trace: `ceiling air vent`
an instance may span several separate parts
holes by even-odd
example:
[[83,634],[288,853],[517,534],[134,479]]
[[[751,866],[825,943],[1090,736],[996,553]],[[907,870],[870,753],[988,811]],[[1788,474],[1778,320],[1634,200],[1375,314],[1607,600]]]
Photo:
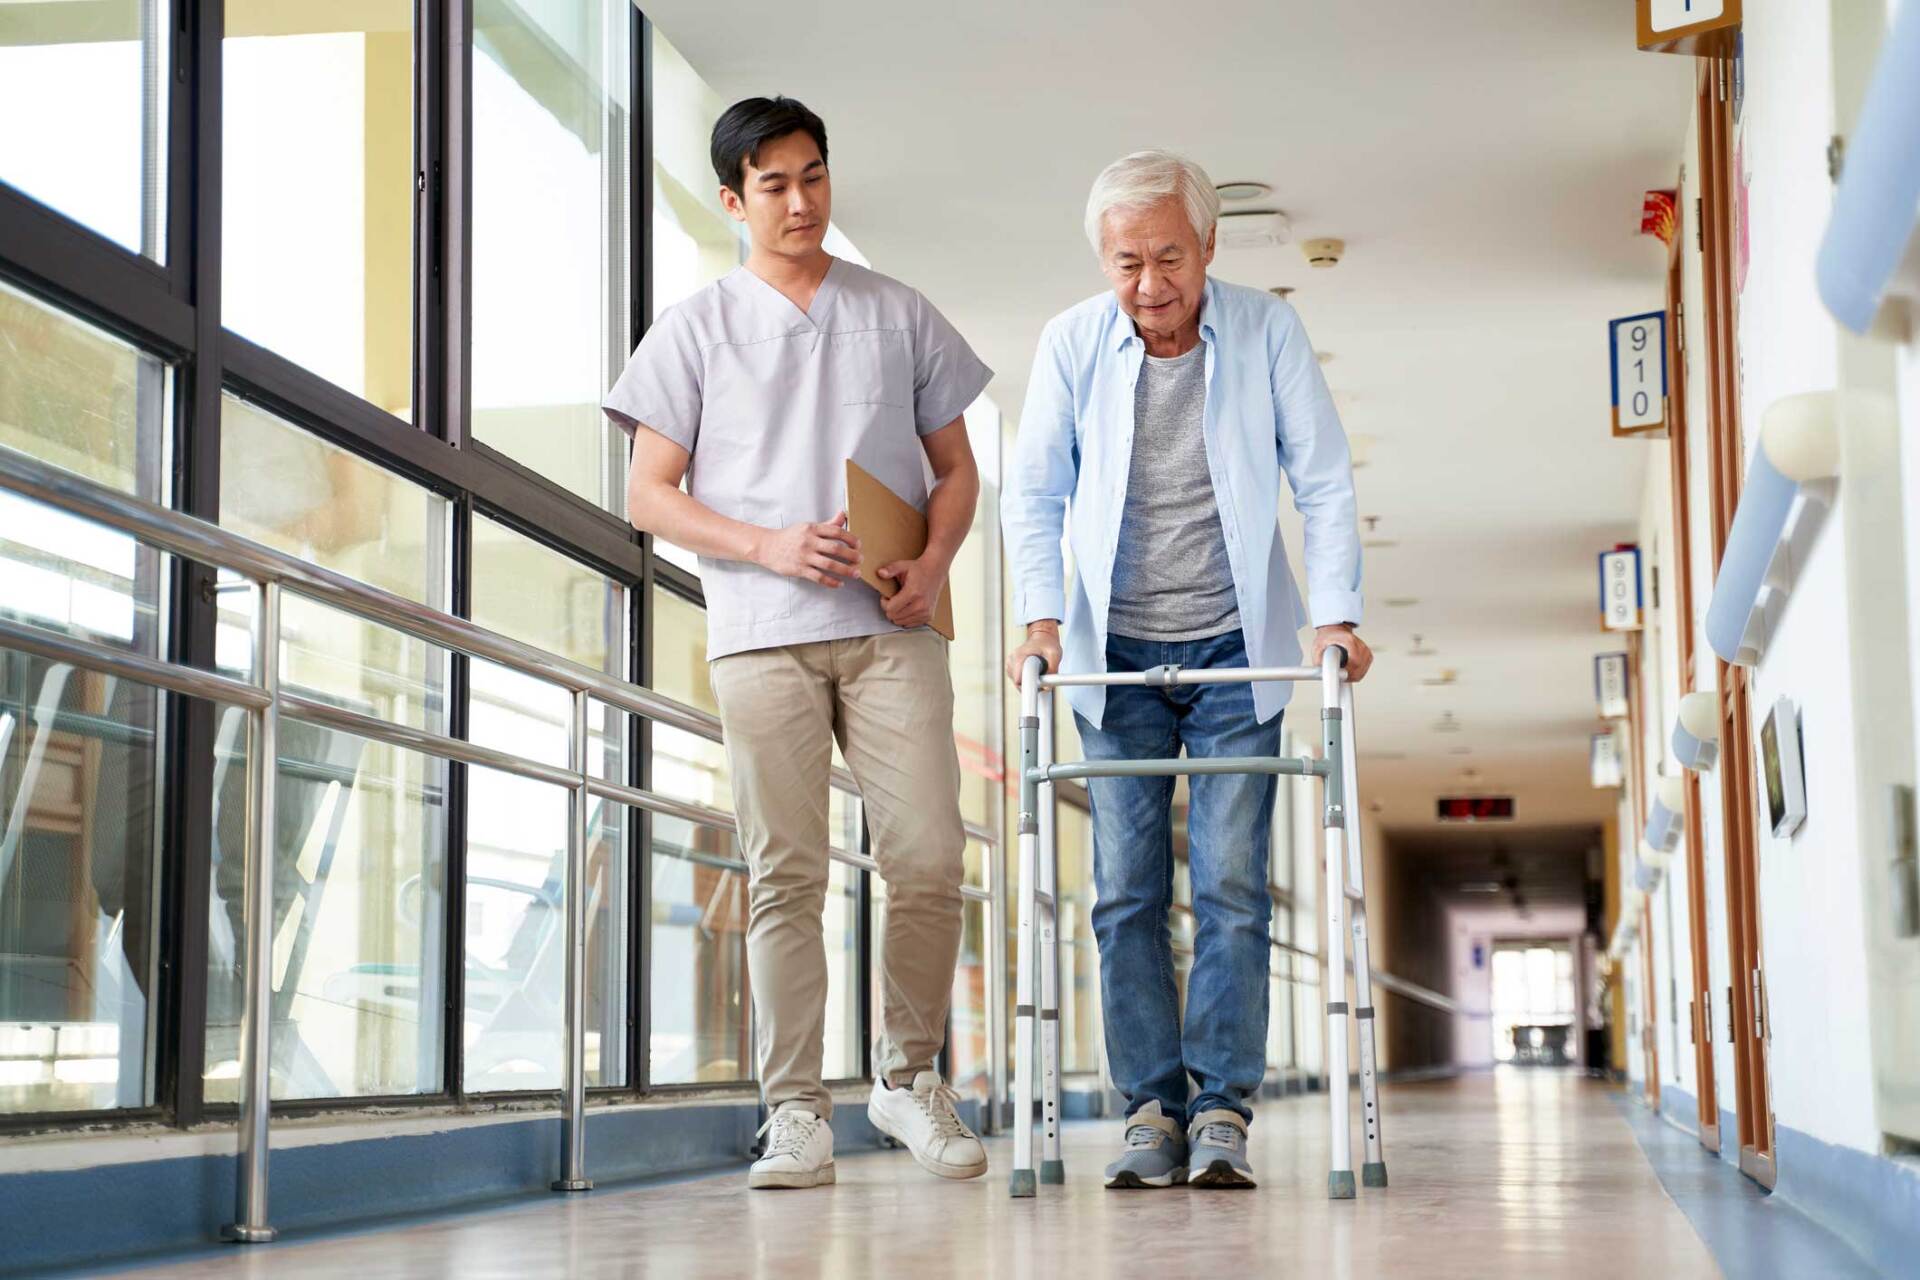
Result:
[[1218,219],[1220,247],[1235,249],[1258,249],[1276,247],[1290,242],[1291,228],[1285,213],[1272,209],[1223,210]]

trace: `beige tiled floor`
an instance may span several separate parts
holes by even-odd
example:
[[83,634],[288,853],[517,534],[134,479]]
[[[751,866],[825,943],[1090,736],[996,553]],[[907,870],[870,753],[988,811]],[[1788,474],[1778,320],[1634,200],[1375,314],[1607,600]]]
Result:
[[1253,1192],[1106,1192],[1096,1178],[1118,1131],[1112,1124],[1068,1127],[1068,1186],[1043,1188],[1035,1201],[1006,1197],[1007,1144],[994,1143],[989,1177],[972,1183],[942,1182],[920,1172],[903,1153],[842,1156],[837,1188],[749,1195],[739,1175],[547,1200],[387,1230],[233,1252],[141,1274],[188,1276],[507,1277],[562,1276],[842,1278],[1193,1276],[1413,1277],[1428,1280],[1504,1277],[1689,1277],[1719,1275],[1706,1249],[1664,1191],[1604,1087],[1566,1073],[1510,1071],[1384,1090],[1384,1130],[1392,1187],[1342,1204],[1325,1200],[1326,1115],[1320,1096],[1266,1104],[1256,1122],[1254,1158],[1263,1184]]

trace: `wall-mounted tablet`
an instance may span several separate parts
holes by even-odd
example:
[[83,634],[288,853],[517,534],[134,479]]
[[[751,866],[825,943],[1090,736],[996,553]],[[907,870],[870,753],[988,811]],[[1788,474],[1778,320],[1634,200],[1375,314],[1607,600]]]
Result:
[[1784,838],[1797,834],[1807,815],[1802,738],[1799,716],[1793,703],[1787,697],[1780,697],[1766,718],[1760,733],[1760,749],[1765,785],[1764,800],[1773,835]]

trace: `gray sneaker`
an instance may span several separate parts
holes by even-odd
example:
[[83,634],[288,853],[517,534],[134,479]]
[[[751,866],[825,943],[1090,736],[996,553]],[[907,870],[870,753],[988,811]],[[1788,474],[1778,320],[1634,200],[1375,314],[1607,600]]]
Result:
[[1148,1103],[1128,1118],[1121,1157],[1105,1168],[1105,1186],[1114,1189],[1162,1188],[1187,1182],[1187,1138],[1173,1121],[1166,1117],[1157,1100]]
[[1189,1181],[1194,1187],[1230,1189],[1251,1188],[1257,1185],[1247,1155],[1247,1121],[1235,1111],[1222,1108],[1203,1112],[1191,1121],[1189,1133],[1191,1175]]

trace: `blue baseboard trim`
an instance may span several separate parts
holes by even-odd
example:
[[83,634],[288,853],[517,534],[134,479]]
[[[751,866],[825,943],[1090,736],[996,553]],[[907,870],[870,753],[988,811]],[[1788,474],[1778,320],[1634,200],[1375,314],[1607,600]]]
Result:
[[1743,1280],[1877,1280],[1874,1269],[1848,1238],[1828,1224],[1764,1191],[1729,1162],[1721,1159],[1631,1096],[1616,1094],[1616,1104],[1662,1185],[1716,1261],[1721,1274]]
[[1779,1175],[1774,1194],[1834,1231],[1886,1275],[1912,1274],[1920,1253],[1920,1162],[1908,1157],[1882,1156],[1831,1144],[1790,1128],[1776,1127],[1775,1138]]
[[1663,1116],[1676,1126],[1684,1131],[1697,1136],[1699,1131],[1699,1110],[1697,1102],[1692,1094],[1676,1086],[1668,1085],[1662,1088],[1660,1109]]
[[[285,1240],[554,1194],[548,1186],[558,1174],[559,1121],[548,1113],[510,1121],[275,1149],[270,1164],[270,1217]],[[67,1170],[0,1174],[0,1199],[7,1229],[0,1236],[0,1275],[33,1275],[219,1249],[219,1229],[233,1218],[236,1157],[195,1155]],[[760,1116],[755,1102],[744,1101],[587,1112],[588,1171],[598,1187],[740,1168],[754,1140]],[[845,1154],[879,1146],[880,1136],[867,1120],[865,1103],[842,1103],[832,1116],[837,1149]],[[977,1128],[982,1106],[970,1099],[958,1109]]]

